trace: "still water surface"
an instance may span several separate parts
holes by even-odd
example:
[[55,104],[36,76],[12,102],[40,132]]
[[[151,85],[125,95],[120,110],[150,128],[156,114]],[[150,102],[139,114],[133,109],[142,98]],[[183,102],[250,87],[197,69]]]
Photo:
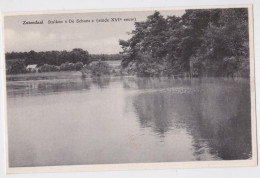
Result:
[[249,81],[245,79],[194,79],[150,78],[119,78],[82,79],[75,73],[60,74],[41,76],[18,76],[8,77],[7,85],[9,160],[10,167],[95,164],[114,163],[133,163],[156,162],[183,161],[251,159],[250,88]]

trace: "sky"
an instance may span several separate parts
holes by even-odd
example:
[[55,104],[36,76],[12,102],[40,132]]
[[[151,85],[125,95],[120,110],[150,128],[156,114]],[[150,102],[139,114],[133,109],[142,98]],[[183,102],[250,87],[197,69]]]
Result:
[[[138,21],[145,21],[148,16],[154,13],[154,11],[124,11],[122,12],[98,12],[81,13],[59,14],[24,15],[16,16],[5,16],[4,21],[5,48],[5,52],[23,52],[33,50],[37,52],[42,51],[63,50],[67,50],[69,51],[75,48],[81,48],[88,51],[91,54],[116,54],[122,50],[119,44],[119,39],[128,40],[131,36],[126,32],[131,32],[134,28],[134,21],[130,22],[126,22],[122,20],[119,22],[111,22],[111,18],[134,18]],[[166,17],[169,15],[181,16],[186,11],[182,10],[160,11],[160,13]],[[88,23],[65,23],[70,19],[76,21],[77,19],[88,20],[94,20],[94,22]],[[37,21],[35,20],[41,21],[42,19],[44,24],[34,24],[24,25],[22,21]],[[48,24],[49,20],[55,20],[62,21],[65,22],[61,24]],[[96,19],[106,19],[106,18],[110,20],[110,22],[97,23]]]

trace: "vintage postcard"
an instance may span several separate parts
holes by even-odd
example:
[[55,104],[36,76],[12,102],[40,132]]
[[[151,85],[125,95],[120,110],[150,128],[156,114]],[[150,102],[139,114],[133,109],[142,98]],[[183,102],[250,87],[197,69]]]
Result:
[[115,170],[214,167],[257,166],[254,57],[253,34],[253,14],[251,5],[228,6],[148,8],[140,9],[116,9],[104,10],[6,13],[2,14],[3,44],[4,48],[2,52],[5,63],[4,77],[5,101],[7,173]]

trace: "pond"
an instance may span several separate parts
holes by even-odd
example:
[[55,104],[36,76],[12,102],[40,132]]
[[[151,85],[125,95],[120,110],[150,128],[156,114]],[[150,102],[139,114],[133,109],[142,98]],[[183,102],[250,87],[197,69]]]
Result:
[[216,78],[194,79],[153,78],[119,77],[88,79],[81,79],[79,73],[57,73],[38,75],[34,74],[8,77],[7,86],[7,105],[8,125],[9,159],[10,167],[20,167],[43,166],[96,164],[127,163],[166,162],[189,161],[251,159],[251,151],[250,86],[249,79],[234,79]]

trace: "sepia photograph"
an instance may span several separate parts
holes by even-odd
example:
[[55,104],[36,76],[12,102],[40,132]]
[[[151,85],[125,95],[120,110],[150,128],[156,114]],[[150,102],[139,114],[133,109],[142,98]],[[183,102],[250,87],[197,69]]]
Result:
[[185,8],[155,8],[108,10],[7,13],[3,15],[3,29],[5,68],[5,103],[7,173],[35,172],[47,172],[73,170],[87,171],[92,170],[148,169],[165,168],[248,166],[257,166],[254,62],[252,6],[233,6]]

